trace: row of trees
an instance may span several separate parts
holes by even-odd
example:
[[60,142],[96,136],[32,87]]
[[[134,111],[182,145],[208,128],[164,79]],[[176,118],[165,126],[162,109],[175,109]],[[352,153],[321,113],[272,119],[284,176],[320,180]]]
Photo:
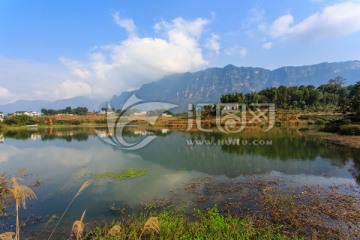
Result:
[[234,93],[222,95],[220,99],[221,103],[236,103],[236,102],[249,104],[252,103],[274,103],[277,108],[290,109],[312,109],[316,110],[333,109],[339,109],[342,111],[350,111],[357,112],[360,116],[360,82],[358,82],[354,85],[347,86],[343,86],[345,80],[341,77],[337,77],[337,78],[329,80],[329,82],[316,88],[314,85],[304,86],[292,86],[294,87],[281,86],[277,88],[273,87],[262,90],[258,92],[253,92],[245,94],[239,93]]
[[46,108],[41,109],[41,113],[44,115],[48,115],[65,114],[69,114],[86,115],[88,113],[88,109],[85,107],[78,107],[74,109],[70,107],[66,107],[68,108],[58,110],[50,109],[44,109]]

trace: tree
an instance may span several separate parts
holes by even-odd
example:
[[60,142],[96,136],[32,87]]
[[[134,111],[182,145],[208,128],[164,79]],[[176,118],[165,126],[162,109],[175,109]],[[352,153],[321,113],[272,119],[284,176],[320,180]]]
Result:
[[351,101],[352,109],[355,113],[356,119],[359,120],[360,120],[360,81],[358,81],[353,87],[351,93],[352,98]]
[[347,79],[342,78],[344,77],[338,76],[334,79],[330,79],[328,82],[328,84],[341,86],[345,84],[345,80]]

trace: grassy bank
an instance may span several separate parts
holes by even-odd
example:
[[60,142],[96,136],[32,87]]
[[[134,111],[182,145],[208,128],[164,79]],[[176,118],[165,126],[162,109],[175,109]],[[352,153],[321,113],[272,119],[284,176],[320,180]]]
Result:
[[[269,225],[258,229],[252,219],[248,218],[243,219],[221,214],[216,206],[202,211],[196,209],[190,214],[186,215],[183,213],[169,210],[165,210],[158,213],[144,214],[137,216],[130,216],[127,220],[117,221],[111,224],[100,225],[92,228],[85,233],[82,239],[173,239],[291,239],[283,233],[284,226],[280,225],[276,227]],[[293,236],[294,239],[300,239],[297,236]]]
[[[193,180],[182,190],[176,191],[175,195],[187,193],[191,195],[181,202],[175,202],[171,198],[166,200],[152,201],[143,206],[140,211],[130,208],[111,209],[114,215],[114,222],[100,223],[95,219],[88,219],[85,208],[82,216],[72,224],[72,229],[59,229],[55,231],[56,227],[62,218],[47,217],[38,221],[41,231],[31,231],[31,225],[22,227],[21,234],[35,239],[48,239],[51,233],[53,239],[118,239],[238,239],[360,239],[360,191],[358,187],[351,185],[336,185],[324,188],[317,185],[311,186],[301,186],[293,185],[289,179],[250,176],[240,180],[220,180],[213,178],[202,178]],[[80,188],[74,198],[80,195],[82,191],[90,185],[91,181],[86,181]],[[13,227],[7,229],[9,234],[14,231]]]

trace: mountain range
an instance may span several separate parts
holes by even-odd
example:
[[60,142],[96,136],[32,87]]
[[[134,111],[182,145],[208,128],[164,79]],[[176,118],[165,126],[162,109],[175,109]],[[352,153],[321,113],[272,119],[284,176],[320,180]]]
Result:
[[[128,98],[134,94],[139,98],[146,101],[158,101],[171,103],[180,105],[179,109],[184,110],[188,103],[214,103],[218,102],[221,95],[226,93],[239,92],[247,93],[253,91],[258,91],[268,87],[284,85],[286,86],[305,85],[312,85],[317,86],[327,83],[328,80],[340,76],[346,79],[346,85],[354,84],[355,82],[360,81],[360,60],[342,62],[328,63],[327,62],[313,65],[301,66],[291,66],[283,67],[273,70],[256,67],[237,67],[233,65],[228,65],[222,68],[212,68],[192,73],[173,74],[151,83],[145,84],[138,89],[133,91],[125,91],[119,95],[115,95],[111,98],[110,102],[113,108],[118,109],[125,103]],[[39,111],[43,108],[52,109],[62,109],[69,106],[73,108],[80,107],[87,107],[89,111],[98,110],[100,106],[104,106],[103,102],[93,100],[87,97],[75,97],[75,98],[59,100],[54,102],[38,100],[20,100],[10,104],[0,105],[0,112],[7,113],[17,111]]]
[[81,97],[77,97],[68,99],[64,99],[55,101],[37,100],[19,100],[15,102],[3,105],[0,105],[0,112],[4,112],[6,114],[11,113],[17,111],[33,111],[40,112],[42,108],[51,109],[63,109],[69,106],[73,108],[80,107],[87,107],[91,111],[97,111],[99,106],[101,102],[96,100],[91,99],[87,97]]
[[313,65],[294,67],[283,67],[273,70],[256,67],[237,67],[233,65],[228,65],[223,68],[209,68],[200,72],[178,74],[167,76],[158,81],[146,84],[137,90],[129,92],[124,92],[118,96],[114,96],[111,100],[112,107],[117,109],[121,107],[128,97],[134,94],[140,99],[148,101],[160,101],[178,104],[183,111],[188,103],[194,104],[199,103],[217,103],[222,94],[237,92],[248,93],[246,92],[257,91],[270,87],[276,87],[282,85],[286,86],[305,85],[313,85],[317,87],[322,84],[326,84],[328,80],[340,76],[346,79],[346,85],[350,85],[360,80],[360,61],[345,61],[347,62],[327,63],[322,63]]

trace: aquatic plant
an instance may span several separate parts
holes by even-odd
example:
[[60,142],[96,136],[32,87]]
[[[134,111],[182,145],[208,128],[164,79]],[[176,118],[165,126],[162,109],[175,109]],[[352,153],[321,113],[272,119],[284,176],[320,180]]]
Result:
[[15,239],[19,240],[20,238],[20,234],[19,213],[19,207],[22,205],[25,210],[26,208],[26,200],[27,198],[31,199],[35,199],[36,198],[36,194],[28,187],[23,185],[19,185],[16,178],[12,177],[9,182],[10,182],[11,186],[9,190],[13,197],[15,201],[16,215],[16,230]]
[[121,228],[119,225],[114,225],[109,231],[107,235],[110,237],[113,237],[119,235],[122,229]]
[[57,227],[68,210],[72,204],[76,197],[78,197],[81,193],[83,191],[92,183],[92,180],[87,180],[80,188],[75,195],[61,216],[51,233],[48,239],[52,239],[51,238]]
[[146,222],[143,228],[139,238],[140,239],[143,234],[149,234],[153,233],[158,234],[160,233],[160,226],[157,218],[155,217],[150,217]]
[[80,239],[84,231],[85,224],[83,223],[84,217],[86,213],[86,210],[85,210],[82,215],[80,220],[75,221],[73,224],[72,229],[72,234],[74,234],[75,235],[77,240]]

